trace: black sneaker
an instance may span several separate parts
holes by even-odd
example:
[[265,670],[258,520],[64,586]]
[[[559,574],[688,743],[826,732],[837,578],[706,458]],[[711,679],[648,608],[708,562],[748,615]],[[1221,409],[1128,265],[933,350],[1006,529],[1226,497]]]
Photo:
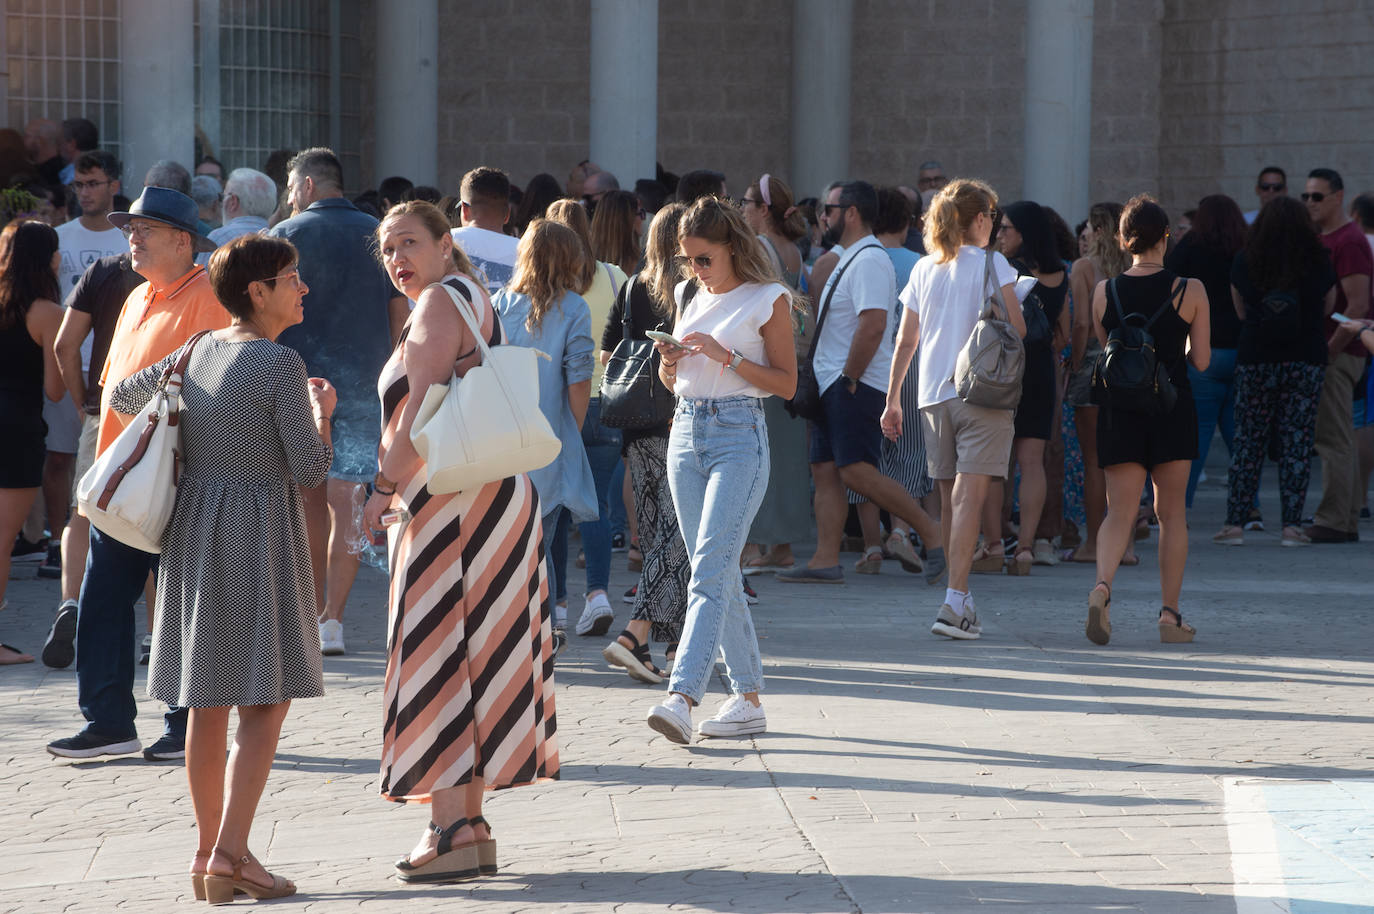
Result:
[[61,579],[61,549],[60,544],[49,545],[46,558],[40,566],[37,573],[39,578],[56,579]]
[[754,605],[758,603],[759,599],[758,595],[751,586],[747,578],[743,579],[743,590],[747,604]]
[[611,539],[612,553],[622,553],[627,551],[628,547],[624,533],[615,533]]
[[11,554],[11,563],[41,563],[47,558],[49,544],[46,538],[41,539],[37,542],[31,542],[25,539],[22,533],[17,536]]
[[623,602],[626,604],[633,605],[635,601],[637,593],[638,583],[627,590],[623,595]]
[[555,661],[564,651],[569,643],[564,629],[555,629],[552,631],[553,645],[553,657]]
[[139,751],[141,745],[137,738],[121,739],[112,739],[83,731],[74,736],[53,741],[47,745],[46,750],[55,757],[82,759],[93,758],[104,755],[123,755]]
[[150,657],[152,641],[152,633],[146,633],[141,640],[138,658],[138,665],[148,665],[150,661]]
[[143,751],[143,757],[149,761],[167,761],[185,759],[185,737],[176,737],[165,734]]
[[58,610],[42,651],[41,660],[46,666],[56,669],[63,669],[71,665],[75,658],[74,642],[77,628],[77,603],[73,600],[67,600],[62,603]]
[[1258,508],[1252,508],[1249,512],[1243,526],[1244,531],[1264,531],[1264,525],[1261,513]]

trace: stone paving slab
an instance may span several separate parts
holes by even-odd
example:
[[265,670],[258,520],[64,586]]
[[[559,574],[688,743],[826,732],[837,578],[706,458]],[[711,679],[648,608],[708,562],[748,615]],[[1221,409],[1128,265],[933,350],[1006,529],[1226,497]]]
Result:
[[[1036,568],[1030,577],[976,576],[972,587],[984,622],[983,640],[964,644],[935,638],[926,631],[942,595],[890,562],[877,577],[852,575],[844,587],[811,587],[754,579],[763,601],[753,610],[765,657],[770,732],[755,739],[672,746],[643,725],[643,715],[661,693],[604,666],[600,639],[576,638],[557,668],[562,780],[492,795],[488,805],[504,868],[499,876],[458,886],[407,887],[391,878],[391,862],[414,843],[427,815],[377,798],[386,585],[375,571],[361,574],[346,616],[349,655],[325,660],[327,696],[293,706],[252,837],[258,854],[300,884],[301,894],[272,906],[310,912],[434,910],[568,912],[1065,912],[1357,914],[1370,909],[1369,860],[1335,871],[1282,854],[1249,838],[1269,828],[1328,855],[1358,852],[1369,835],[1366,805],[1374,762],[1372,526],[1363,544],[1280,550],[1275,534],[1250,534],[1240,550],[1210,544],[1225,493],[1204,484],[1195,510],[1183,609],[1201,631],[1195,645],[1159,645],[1154,542],[1140,543],[1141,567],[1123,570],[1114,593],[1112,644],[1096,648],[1081,633],[1091,566]],[[78,729],[74,674],[33,665],[0,669],[0,912],[177,911],[191,899],[184,871],[194,842],[183,767],[128,758],[76,763],[52,760],[41,747]],[[37,654],[56,604],[55,581],[12,580],[0,636]],[[1273,805],[1238,807],[1234,785],[1338,784],[1347,801],[1261,788]],[[159,710],[141,692],[139,725],[145,740],[156,738]],[[634,582],[616,557],[612,593]],[[725,696],[718,680],[706,711]]]

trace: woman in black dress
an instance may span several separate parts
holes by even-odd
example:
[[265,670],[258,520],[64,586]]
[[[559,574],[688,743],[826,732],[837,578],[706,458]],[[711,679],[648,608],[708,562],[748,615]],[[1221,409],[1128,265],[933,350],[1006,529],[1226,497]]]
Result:
[[[1056,414],[1056,379],[1053,355],[1069,341],[1068,311],[1064,306],[1069,286],[1063,264],[1059,258],[1049,220],[1039,203],[1020,201],[1005,206],[999,241],[1001,251],[1023,276],[1034,276],[1035,284],[1021,304],[1027,328],[1022,396],[1014,418],[1013,460],[1020,468],[1018,540],[1014,556],[1007,566],[1009,574],[1028,575],[1033,559],[1033,543],[1046,499],[1045,446],[1050,437]],[[1039,310],[1044,320],[1038,318],[1032,309]]]
[[[1148,475],[1153,483],[1159,530],[1159,554],[1162,600],[1159,621],[1161,642],[1191,642],[1196,631],[1183,620],[1177,604],[1187,555],[1185,494],[1191,462],[1197,455],[1197,421],[1186,368],[1205,371],[1210,359],[1210,318],[1206,293],[1200,280],[1180,278],[1161,265],[1167,248],[1169,220],[1163,209],[1148,195],[1139,195],[1128,202],[1121,215],[1120,238],[1133,264],[1116,279],[1097,283],[1092,300],[1095,336],[1105,348],[1108,333],[1121,325],[1120,314],[1155,318],[1148,331],[1154,337],[1156,357],[1166,368],[1178,395],[1173,408],[1160,416],[1103,406],[1097,429],[1098,460],[1106,476],[1107,512],[1098,535],[1097,563],[1098,581],[1090,593],[1086,634],[1096,644],[1107,644],[1111,631],[1109,612],[1111,584],[1131,538],[1138,511],[1139,497]],[[1109,305],[1109,283],[1116,303]]]

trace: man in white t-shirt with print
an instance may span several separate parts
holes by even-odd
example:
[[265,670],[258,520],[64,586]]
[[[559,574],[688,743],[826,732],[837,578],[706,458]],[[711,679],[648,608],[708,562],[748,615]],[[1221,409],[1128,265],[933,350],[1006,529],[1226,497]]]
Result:
[[460,190],[460,210],[462,226],[451,230],[453,239],[483,275],[486,287],[492,296],[510,281],[514,269],[518,240],[502,231],[510,218],[510,183],[506,174],[498,169],[480,166],[464,175]]
[[894,306],[897,294],[893,264],[872,232],[878,209],[876,190],[865,181],[852,181],[840,186],[836,202],[825,204],[830,224],[842,226],[839,244],[844,251],[818,298],[818,324],[825,312],[812,365],[822,397],[822,416],[810,426],[809,458],[815,486],[814,503],[818,529],[817,550],[808,563],[775,575],[781,581],[799,583],[843,583],[844,575],[838,559],[848,507],[845,489],[851,489],[912,526],[927,546],[926,581],[933,584],[945,567],[940,528],[899,483],[879,472],[882,436],[880,422],[885,403],[892,352]]

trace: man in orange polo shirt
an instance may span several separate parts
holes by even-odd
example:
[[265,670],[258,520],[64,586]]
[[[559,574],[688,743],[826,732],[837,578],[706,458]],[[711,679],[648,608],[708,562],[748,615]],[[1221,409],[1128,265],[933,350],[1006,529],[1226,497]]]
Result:
[[[107,218],[129,238],[133,269],[148,280],[130,292],[118,319],[101,379],[104,390],[97,453],[104,451],[133,417],[114,412],[109,403],[110,391],[119,382],[179,349],[193,333],[227,327],[231,317],[214,296],[205,269],[193,263],[196,253],[213,250],[214,244],[197,232],[197,207],[192,199],[175,190],[149,186],[126,213],[114,212]],[[141,747],[135,726],[134,672],[135,604],[158,557],[122,543],[91,526],[87,567],[74,620],[58,617],[48,640],[75,637],[79,705],[88,725],[76,735],[49,743],[47,750],[56,757],[83,758],[137,752]],[[184,759],[186,710],[173,708],[166,713],[162,737],[143,752],[148,760]]]

